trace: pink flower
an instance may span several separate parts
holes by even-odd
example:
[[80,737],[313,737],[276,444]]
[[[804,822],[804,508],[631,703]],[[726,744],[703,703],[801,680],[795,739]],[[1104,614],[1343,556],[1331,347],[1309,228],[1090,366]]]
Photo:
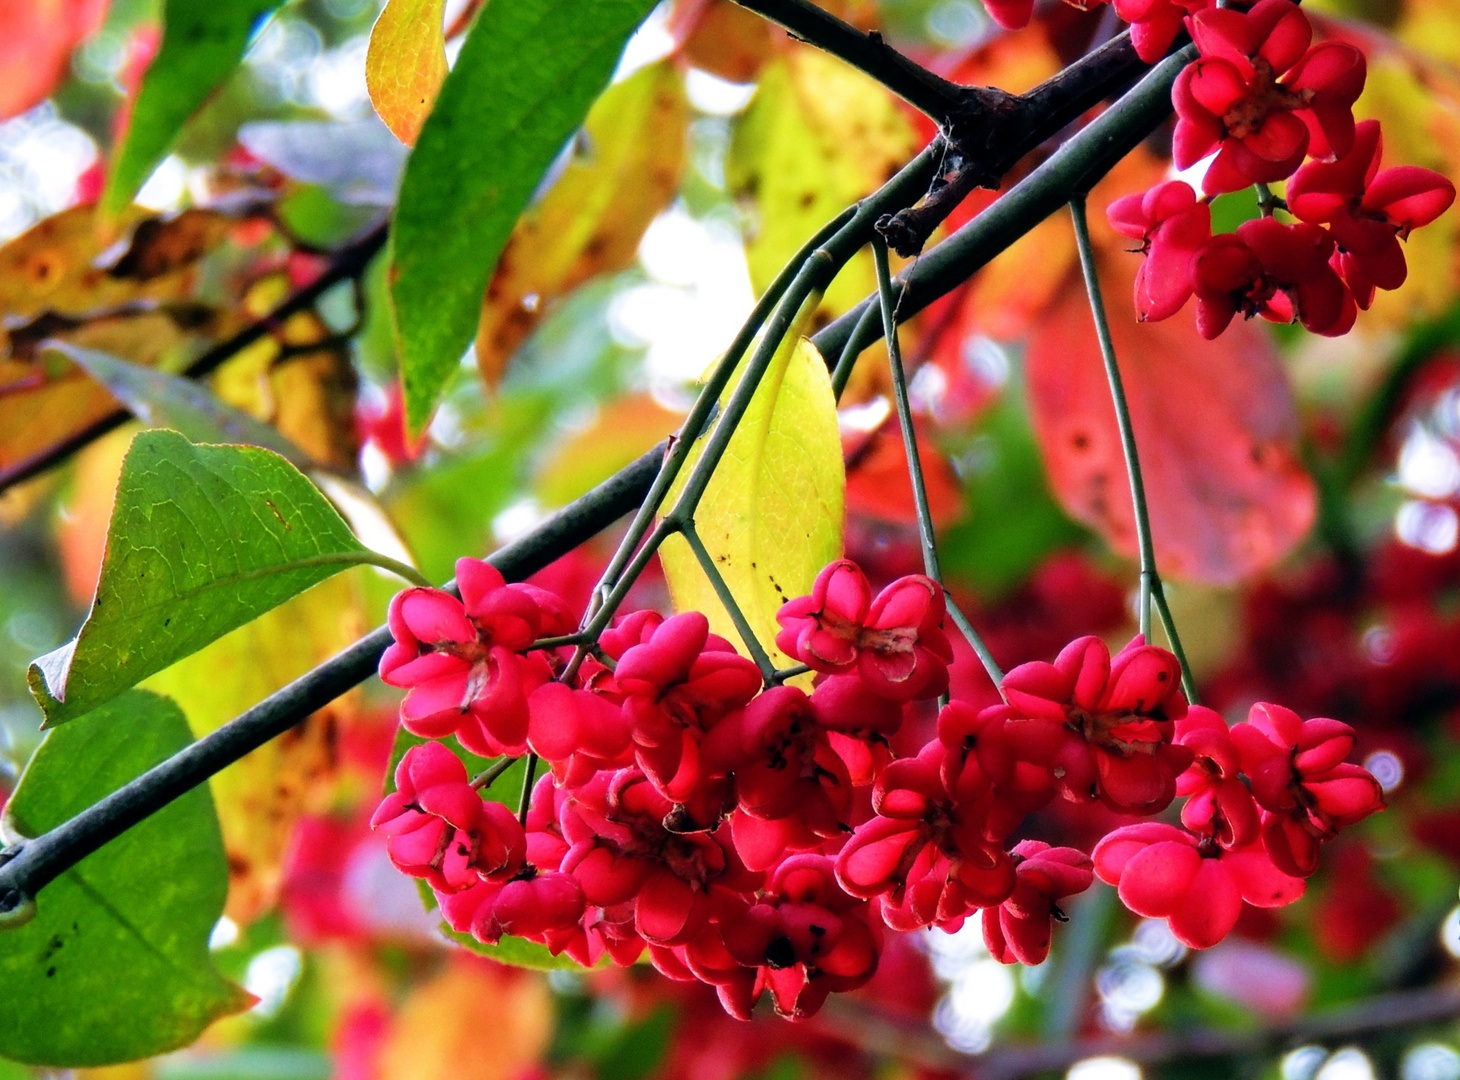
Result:
[[1001,905],[983,909],[982,924],[985,941],[993,957],[1003,963],[1041,964],[1048,955],[1054,920],[1066,920],[1057,903],[1060,899],[1085,891],[1093,881],[1093,863],[1083,852],[1067,847],[1053,847],[1041,841],[1028,840],[1012,849],[1011,858],[1015,865],[1016,881],[1013,893]]
[[1131,40],[1137,55],[1145,64],[1155,64],[1166,54],[1183,28],[1183,22],[1188,13],[1201,10],[1210,5],[1211,0],[1114,0],[1114,9],[1119,17],[1130,24]]
[[1147,918],[1166,918],[1174,936],[1191,948],[1204,949],[1219,943],[1234,927],[1244,902],[1260,907],[1282,907],[1301,897],[1307,883],[1278,869],[1260,845],[1231,851],[1170,825],[1148,822],[1119,828],[1102,839],[1093,852],[1094,871],[1105,882],[1117,886],[1121,901],[1133,912]]
[[1453,183],[1433,171],[1407,165],[1378,172],[1382,150],[1379,122],[1372,120],[1359,123],[1351,150],[1334,161],[1311,161],[1300,168],[1288,186],[1286,196],[1291,213],[1305,221],[1327,225],[1337,244],[1337,269],[1350,288],[1360,308],[1369,308],[1376,288],[1397,289],[1407,278],[1407,267],[1400,241],[1413,230],[1434,220],[1454,202],[1455,190]]
[[1080,638],[1064,648],[1053,664],[1032,661],[1007,673],[1003,686],[1012,714],[1005,729],[1017,758],[1051,770],[1056,790],[1072,801],[1100,800],[1117,811],[1151,814],[1163,809],[1174,798],[1176,777],[1191,763],[1192,751],[1173,744],[1174,722],[1185,715],[1187,706],[1180,688],[1180,668],[1175,656],[1136,637],[1112,660],[1104,643],[1097,637]]
[[1260,0],[1247,13],[1211,7],[1192,16],[1188,23],[1202,57],[1182,70],[1172,90],[1178,117],[1173,146],[1177,167],[1186,169],[1215,150],[1218,154],[1203,178],[1203,190],[1208,196],[1238,190],[1252,183],[1278,181],[1292,174],[1311,147],[1315,155],[1346,152],[1353,138],[1352,106],[1365,82],[1365,60],[1358,50],[1341,43],[1326,43],[1309,50],[1312,33],[1306,14],[1288,0]]
[[909,575],[891,583],[874,598],[862,570],[847,559],[829,564],[818,576],[811,595],[787,602],[776,615],[783,629],[776,638],[778,649],[829,675],[856,670],[871,692],[895,702],[937,696],[946,691],[952,651],[942,627],[946,606],[941,588],[923,575]]
[[1199,248],[1211,239],[1211,218],[1209,204],[1198,201],[1192,188],[1183,181],[1170,181],[1157,185],[1144,193],[1127,196],[1112,203],[1107,212],[1112,225],[1122,235],[1142,241],[1145,257],[1137,274],[1135,285],[1135,306],[1141,321],[1159,321],[1172,315],[1184,305],[1192,290],[1190,265],[1192,257]]
[[867,919],[868,903],[847,895],[836,882],[830,857],[810,854],[788,857],[773,875],[759,901],[726,916],[717,935],[706,934],[683,949],[686,965],[700,978],[715,985],[726,1010],[740,1019],[749,1019],[751,1008],[764,990],[770,990],[777,1013],[789,1019],[803,1019],[817,1013],[829,993],[858,989],[875,974],[881,949],[880,929]]
[[[851,806],[852,782],[846,765],[833,749],[825,729],[820,725],[810,699],[798,688],[784,686],[768,688],[747,706],[727,716],[706,741],[707,755],[716,757],[733,771],[740,809],[754,817],[771,820],[793,817],[820,838],[837,836]],[[708,753],[712,744],[718,752]]]
[[1355,301],[1330,263],[1335,249],[1332,237],[1322,227],[1301,222],[1289,226],[1269,217],[1245,222],[1235,233],[1218,235],[1196,253],[1191,264],[1193,289],[1198,301],[1197,324],[1199,332],[1209,340],[1219,335],[1239,311],[1247,318],[1257,314],[1272,322],[1300,321],[1310,331],[1332,337],[1348,332],[1358,314]]
[[637,770],[630,769],[604,775],[575,792],[561,819],[564,835],[571,846],[561,866],[578,881],[588,904],[606,908],[632,902],[635,930],[647,941],[662,946],[681,945],[703,931],[716,907],[730,898],[753,892],[764,878],[745,869],[729,842],[728,829],[713,833],[683,833],[666,830],[664,823],[675,807]]
[[382,682],[409,690],[401,709],[402,724],[414,734],[437,739],[454,733],[466,749],[481,756],[516,755],[526,750],[529,694],[552,675],[547,662],[540,654],[521,655],[537,638],[570,632],[573,620],[560,601],[547,591],[525,584],[506,584],[492,565],[472,558],[456,562],[460,600],[441,590],[417,588],[402,591],[391,602],[387,619],[395,641],[383,654],[379,669]]
[[[748,703],[761,687],[761,674],[753,662],[736,654],[727,641],[709,634],[707,618],[699,612],[685,612],[666,621],[653,630],[648,640],[627,649],[618,663],[614,677],[625,698],[623,708],[631,720],[638,764],[650,781],[672,802],[698,805],[705,788],[715,777],[702,766],[701,743],[705,734],[729,712]],[[697,813],[699,828],[713,824]],[[718,807],[712,815],[718,821]]]
[[1194,833],[1211,836],[1224,848],[1245,848],[1257,839],[1259,824],[1257,805],[1240,775],[1241,763],[1228,726],[1219,713],[1201,706],[1191,706],[1183,719],[1177,722],[1175,742],[1193,749],[1195,758],[1191,766],[1177,779],[1177,794],[1187,798],[1181,814],[1183,824]]
[[405,874],[426,879],[432,887],[444,892],[457,892],[481,880],[503,881],[517,873],[526,861],[526,843],[523,829],[509,809],[499,803],[485,803],[468,782],[465,766],[456,755],[441,743],[431,742],[407,750],[395,772],[396,791],[383,799],[370,824],[386,836],[391,862]]
[[1290,709],[1267,703],[1254,704],[1245,723],[1236,725],[1230,732],[1252,786],[1252,794],[1263,809],[1262,836],[1273,861],[1287,873],[1305,877],[1317,869],[1319,846],[1343,829],[1384,808],[1383,791],[1375,778],[1365,768],[1344,761],[1354,746],[1354,730],[1339,721],[1323,718],[1304,721]]
[[1003,902],[1016,884],[1013,865],[1005,853],[986,838],[980,809],[951,800],[941,778],[944,745],[931,741],[917,757],[891,761],[874,791],[873,807],[876,815],[856,829],[836,858],[836,876],[843,888],[854,896],[882,899],[884,920],[894,929],[908,930],[930,925],[956,930],[971,911]]

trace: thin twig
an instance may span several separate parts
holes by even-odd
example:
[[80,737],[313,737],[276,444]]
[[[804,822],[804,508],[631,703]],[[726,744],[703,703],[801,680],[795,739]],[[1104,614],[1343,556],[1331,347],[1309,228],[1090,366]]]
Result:
[[1386,1031],[1444,1023],[1460,1016],[1460,987],[1445,985],[1426,989],[1376,996],[1353,1004],[1272,1023],[1231,1028],[1183,1025],[1162,1033],[1142,1035],[1112,1035],[1070,1040],[1004,1044],[974,1056],[955,1051],[921,1020],[911,1022],[843,1000],[830,1000],[815,1025],[868,1050],[971,1080],[1012,1080],[1045,1074],[1061,1075],[1075,1063],[1094,1057],[1117,1056],[1140,1065],[1271,1055],[1287,1047],[1313,1043],[1335,1044]]
[[1131,491],[1140,562],[1140,591],[1138,612],[1140,632],[1147,642],[1151,637],[1151,608],[1153,596],[1160,596],[1165,630],[1179,661],[1184,687],[1195,688],[1174,623],[1166,606],[1163,589],[1157,570],[1142,471],[1131,417],[1100,287],[1093,246],[1089,232],[1085,199],[1082,193],[1070,203],[1080,260],[1119,431]]
[[534,752],[528,755],[526,768],[524,775],[517,816],[520,824],[526,826],[530,808],[532,792],[539,760],[538,755]]
[[751,626],[728,584],[724,579],[713,557],[706,548],[694,525],[690,522],[682,525],[680,531],[710,582],[717,596],[725,608],[742,639],[752,659],[760,670],[767,686],[772,683],[777,673],[775,667]]
[[511,757],[504,757],[474,777],[470,782],[470,786],[476,790],[484,790],[490,787],[492,783],[512,767],[520,759]]

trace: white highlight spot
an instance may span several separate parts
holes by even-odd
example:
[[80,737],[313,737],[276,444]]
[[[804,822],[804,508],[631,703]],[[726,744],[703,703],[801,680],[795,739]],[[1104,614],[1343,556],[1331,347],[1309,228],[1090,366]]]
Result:
[[264,950],[250,960],[244,978],[244,987],[259,999],[251,1012],[262,1018],[269,1018],[277,1014],[282,1007],[290,991],[302,973],[302,955],[295,946],[281,945]]

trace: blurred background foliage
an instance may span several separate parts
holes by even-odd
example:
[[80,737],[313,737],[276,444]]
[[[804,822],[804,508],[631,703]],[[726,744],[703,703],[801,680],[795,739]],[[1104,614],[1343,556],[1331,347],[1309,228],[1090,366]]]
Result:
[[[231,874],[228,906],[211,942],[219,967],[260,999],[250,1012],[216,1023],[193,1048],[96,1076],[320,1080],[811,1080],[822,1077],[1070,1075],[1071,1080],[1237,1075],[1295,1080],[1460,1080],[1460,214],[1449,214],[1410,244],[1411,278],[1336,341],[1249,325],[1208,346],[1183,321],[1138,328],[1125,302],[1135,263],[1101,218],[1094,223],[1147,469],[1162,565],[1206,701],[1235,717],[1261,697],[1353,723],[1392,808],[1335,846],[1303,902],[1280,912],[1248,910],[1228,943],[1192,956],[1157,922],[1132,920],[1101,885],[1080,900],[1045,966],[1011,970],[990,959],[975,927],[893,940],[875,982],[806,1025],[728,1019],[707,986],[672,984],[645,967],[582,974],[504,969],[450,948],[368,828],[395,730],[392,692],[372,681],[213,780]],[[455,559],[511,540],[675,430],[704,371],[787,256],[834,212],[875,188],[933,133],[930,125],[863,76],[721,0],[666,1],[631,43],[618,77],[521,222],[484,301],[481,332],[423,441],[404,438],[381,257],[212,374],[215,396],[270,425],[297,448],[367,542],[444,581]],[[55,335],[172,373],[306,285],[389,214],[405,150],[373,115],[363,68],[375,0],[296,0],[259,28],[243,63],[144,187],[118,257],[90,227],[100,169],[158,35],[154,0],[63,0],[55,40],[30,40],[30,62],[56,55],[63,77],[47,99],[0,124],[0,469],[11,466],[115,408],[110,392],[34,345]],[[1090,631],[1122,644],[1133,632],[1130,515],[1103,393],[1080,381],[1093,353],[1069,225],[1053,218],[912,324],[906,344],[946,574],[1007,668]],[[70,638],[94,588],[128,425],[0,497],[0,802],[37,744],[39,714],[24,685],[26,663]],[[1309,4],[1323,33],[1364,47],[1371,73],[1358,113],[1384,119],[1386,164],[1413,163],[1460,177],[1460,7],[1451,0],[1326,0]],[[198,734],[222,723],[381,622],[394,580],[359,568],[317,587],[148,681],[177,700]],[[1111,12],[1044,5],[1029,31],[1000,34],[975,0],[829,0],[828,6],[954,79],[1025,90],[1118,29]],[[920,569],[912,504],[878,347],[861,362],[840,414],[848,476],[848,553],[881,579]],[[1095,191],[1098,206],[1169,171],[1169,130],[1160,131]],[[1085,847],[1113,823],[1104,810],[1059,804],[1040,816],[1038,835]],[[581,605],[611,549],[609,536],[561,560],[541,577]],[[825,297],[817,319],[836,317],[873,288],[871,257],[852,263]],[[986,701],[993,692],[969,653],[955,670],[955,694]],[[1255,200],[1234,194],[1213,208],[1220,229],[1257,215]],[[663,582],[650,574],[631,602],[664,606]],[[964,222],[992,196],[978,192],[948,226]],[[32,1075],[0,1060],[0,1080]]]

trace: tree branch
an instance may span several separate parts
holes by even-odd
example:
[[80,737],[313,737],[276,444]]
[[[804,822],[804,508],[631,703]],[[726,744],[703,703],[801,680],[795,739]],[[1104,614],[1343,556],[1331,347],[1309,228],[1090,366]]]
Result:
[[[902,323],[967,279],[1045,218],[1062,209],[1074,195],[1087,191],[1171,113],[1170,89],[1181,69],[1197,54],[1189,45],[1153,67],[1138,84],[978,216],[940,244],[926,252],[898,278],[901,294],[897,316]],[[878,297],[872,295],[822,329],[812,339],[825,357],[839,357],[860,321],[874,318]],[[863,348],[881,338],[881,327],[870,321],[856,339]]]
[[[167,761],[49,833],[0,852],[0,925],[20,923],[33,908],[35,892],[91,852],[253,749],[284,732],[373,673],[391,636],[383,626]],[[1135,87],[975,220],[921,258],[901,279],[900,322],[963,282],[998,253],[1092,185],[1170,113],[1170,86],[1194,50],[1186,49],[1162,62]],[[507,578],[522,578],[580,544],[644,502],[668,443],[662,444],[569,506],[526,537],[489,558]],[[813,340],[829,362],[841,355],[856,324],[876,318],[876,294],[816,334]],[[885,204],[886,188],[862,203],[863,209]],[[909,185],[906,169],[887,186]],[[866,345],[881,336],[881,328],[868,329]]]
[[1460,1016],[1460,988],[1445,986],[1375,996],[1351,1005],[1278,1022],[1233,1029],[1190,1027],[1158,1034],[1125,1036],[1114,1035],[1057,1042],[1001,1045],[979,1055],[961,1055],[923,1025],[913,1025],[867,1009],[853,1009],[839,1002],[829,1003],[819,1023],[857,1045],[935,1069],[956,1073],[974,1080],[1017,1080],[1028,1076],[1062,1073],[1079,1061],[1098,1056],[1117,1056],[1142,1065],[1271,1054],[1288,1047],[1316,1042],[1346,1041],[1387,1030],[1441,1023]]
[[937,76],[886,44],[879,33],[860,31],[807,0],[735,0],[741,5],[780,25],[798,38],[819,47],[868,75],[940,124],[950,149],[943,176],[922,204],[882,218],[877,227],[892,248],[905,257],[918,253],[939,224],[975,187],[996,188],[1006,173],[1021,158],[1102,99],[1126,86],[1144,67],[1124,31],[1027,94],[1012,94],[995,87],[961,86]]
[[[39,889],[98,848],[251,751],[276,737],[373,674],[391,638],[388,628],[380,627],[263,701],[52,831],[0,852],[0,927],[23,921]],[[653,479],[668,445],[662,442],[619,473],[552,516],[529,535],[487,557],[508,580],[520,580],[554,561],[638,506]]]
[[[238,353],[277,330],[289,317],[312,308],[324,293],[336,285],[359,276],[385,244],[388,234],[388,223],[383,222],[340,250],[315,281],[293,293],[268,314],[202,354],[183,370],[183,374],[191,378],[200,378],[212,372]],[[119,409],[47,448],[0,470],[0,493],[57,465],[85,446],[120,426],[132,416],[127,409]]]

